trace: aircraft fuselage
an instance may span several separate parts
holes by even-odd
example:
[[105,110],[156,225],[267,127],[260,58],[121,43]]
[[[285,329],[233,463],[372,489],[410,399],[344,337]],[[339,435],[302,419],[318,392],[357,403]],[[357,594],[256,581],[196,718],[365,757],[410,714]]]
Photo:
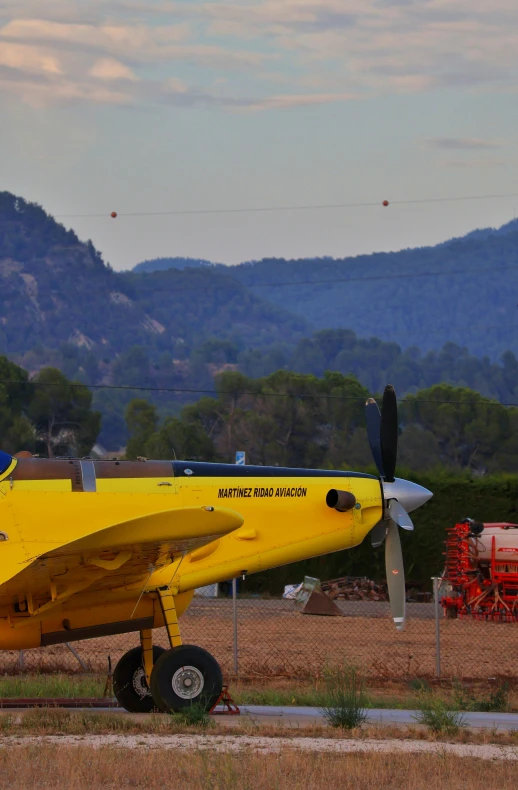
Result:
[[[379,477],[350,472],[175,461],[108,461],[20,458],[10,473],[0,482],[0,529],[6,537],[0,543],[0,649],[19,649],[160,626],[164,621],[153,590],[174,580],[177,612],[181,614],[190,603],[194,588],[358,545],[383,515],[382,491]],[[351,493],[356,501],[345,513],[328,506],[325,496],[333,489]],[[71,560],[66,547],[78,540],[81,552]],[[153,541],[155,555],[147,557],[149,541]]]

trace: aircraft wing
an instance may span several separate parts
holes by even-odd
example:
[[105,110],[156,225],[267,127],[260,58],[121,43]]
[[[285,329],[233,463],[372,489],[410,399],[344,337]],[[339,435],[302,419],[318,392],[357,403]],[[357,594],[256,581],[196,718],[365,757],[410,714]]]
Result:
[[0,606],[27,600],[34,613],[62,602],[78,592],[108,589],[145,583],[151,572],[165,567],[183,554],[207,544],[240,527],[244,518],[235,511],[225,508],[184,507],[150,514],[94,531],[80,538],[34,557],[27,566],[0,585]]

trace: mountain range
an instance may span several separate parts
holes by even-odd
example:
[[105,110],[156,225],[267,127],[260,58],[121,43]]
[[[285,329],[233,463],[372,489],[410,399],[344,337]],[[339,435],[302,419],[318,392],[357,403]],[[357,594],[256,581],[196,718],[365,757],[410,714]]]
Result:
[[57,350],[64,342],[92,351],[109,361],[133,345],[141,345],[155,352],[166,350],[183,355],[205,338],[237,336],[253,348],[278,340],[280,331],[287,342],[295,341],[311,328],[305,320],[261,298],[222,269],[211,271],[209,280],[205,271],[171,269],[144,274],[115,272],[105,264],[91,242],[81,243],[73,231],[67,231],[40,208],[8,193],[0,193],[0,280],[1,284],[0,351],[21,355],[38,346]]
[[404,348],[416,346],[424,351],[441,348],[447,341],[469,347],[470,351],[480,357],[498,358],[505,350],[518,350],[517,334],[518,326],[517,298],[518,288],[518,220],[514,220],[498,229],[488,228],[476,230],[463,237],[429,247],[358,256],[351,258],[266,259],[247,262],[231,267],[186,259],[159,259],[141,264],[135,268],[149,272],[170,265],[187,271],[192,265],[202,265],[207,276],[230,270],[232,279],[266,300],[304,319],[315,329],[347,328],[364,338],[373,336],[398,343]]
[[[518,220],[497,229],[485,228],[436,246],[338,259],[268,259],[229,266],[204,260],[173,257],[144,261],[131,271],[114,272],[90,241],[84,242],[53,219],[43,208],[5,191],[0,196],[0,351],[33,373],[48,364],[59,368],[70,378],[101,386],[149,387],[170,392],[152,396],[163,413],[170,413],[212,387],[215,373],[236,368],[251,377],[265,376],[281,367],[320,376],[326,368],[354,374],[369,388],[379,389],[386,380],[392,380],[403,393],[441,381],[473,387],[504,402],[518,395],[518,364],[511,352],[517,352]],[[95,405],[104,415],[102,440],[114,447],[124,439],[123,407],[136,392],[121,393],[102,391],[95,396]]]

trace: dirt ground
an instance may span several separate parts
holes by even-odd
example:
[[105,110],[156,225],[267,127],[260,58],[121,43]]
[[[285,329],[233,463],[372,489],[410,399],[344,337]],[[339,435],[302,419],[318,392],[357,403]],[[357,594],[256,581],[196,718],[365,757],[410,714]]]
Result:
[[[386,605],[372,607],[364,602],[341,604],[344,617],[304,616],[291,601],[238,599],[238,667],[240,676],[253,678],[319,676],[327,665],[347,662],[356,664],[366,676],[382,678],[434,677],[436,667],[435,626],[432,604],[409,604],[407,625],[402,633],[397,632],[391,620]],[[451,677],[487,678],[493,676],[516,676],[518,645],[518,624],[440,619],[441,674]],[[215,655],[227,676],[233,675],[233,629],[231,600],[196,600],[180,621],[184,643],[201,645]],[[73,643],[73,647],[92,670],[104,672],[107,668],[109,655],[114,665],[125,651],[138,644],[138,633],[132,633]],[[65,644],[24,652],[23,663],[26,671],[84,671]],[[19,655],[16,651],[0,654],[0,671],[9,672],[16,668]],[[167,646],[165,629],[155,632],[156,643]]]

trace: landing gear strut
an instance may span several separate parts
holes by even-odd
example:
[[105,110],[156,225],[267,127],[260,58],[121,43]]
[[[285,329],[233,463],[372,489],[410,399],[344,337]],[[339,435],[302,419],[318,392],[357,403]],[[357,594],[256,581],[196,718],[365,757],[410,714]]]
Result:
[[209,711],[221,694],[223,682],[221,670],[216,660],[205,650],[196,646],[182,644],[173,591],[166,587],[157,590],[165,624],[167,629],[171,649],[164,652],[153,667],[150,682],[151,693],[156,706],[163,712],[176,712],[198,703]]
[[125,709],[132,712],[149,712],[155,709],[172,714],[193,705],[199,705],[209,712],[222,694],[223,680],[220,666],[212,655],[198,646],[182,644],[175,604],[175,592],[166,586],[157,590],[159,600],[171,648],[167,650],[152,645],[152,631],[141,631],[141,647],[130,650],[121,658],[114,671],[113,682],[115,697]]

